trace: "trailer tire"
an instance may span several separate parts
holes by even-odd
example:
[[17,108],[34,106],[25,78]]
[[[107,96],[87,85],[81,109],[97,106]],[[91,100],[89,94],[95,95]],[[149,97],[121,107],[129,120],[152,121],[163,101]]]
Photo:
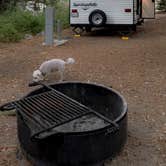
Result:
[[94,26],[96,27],[100,27],[104,25],[105,25],[106,21],[106,15],[103,11],[99,10],[95,10],[90,14],[89,19],[89,23]]

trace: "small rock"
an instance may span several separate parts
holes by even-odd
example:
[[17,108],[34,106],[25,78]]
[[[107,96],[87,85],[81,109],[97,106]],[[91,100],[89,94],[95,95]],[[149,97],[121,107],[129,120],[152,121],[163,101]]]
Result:
[[40,31],[37,35],[36,33],[36,36],[44,36],[44,31],[43,31],[41,33]]
[[162,115],[165,116],[166,114],[165,112],[162,112]]
[[25,34],[24,38],[28,40],[32,39],[34,37],[30,34]]

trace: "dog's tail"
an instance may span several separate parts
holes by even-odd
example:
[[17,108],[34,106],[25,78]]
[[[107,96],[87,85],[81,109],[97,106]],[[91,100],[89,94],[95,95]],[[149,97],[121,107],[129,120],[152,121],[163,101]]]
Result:
[[66,64],[71,64],[75,63],[75,60],[73,58],[69,58],[66,60]]

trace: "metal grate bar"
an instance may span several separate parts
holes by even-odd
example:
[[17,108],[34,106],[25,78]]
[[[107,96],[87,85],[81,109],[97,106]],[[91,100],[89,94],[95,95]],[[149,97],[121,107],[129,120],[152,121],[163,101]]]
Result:
[[30,118],[33,122],[34,124],[38,124],[39,128],[39,131],[36,133],[48,130],[57,126],[63,124],[80,117],[90,112],[84,111],[84,112],[77,109],[72,104],[72,108],[68,100],[64,102],[61,98],[59,101],[59,99],[56,95],[50,95],[56,93],[52,91],[48,91],[41,94],[26,98],[23,99],[17,102],[20,104],[16,104],[20,107],[21,111],[28,120]]
[[18,108],[19,112],[24,118],[23,118],[26,123],[27,125],[28,123],[28,127],[32,130],[30,131],[35,134],[37,132],[41,131],[42,128],[41,127],[39,124],[34,122],[34,120],[27,117],[26,114],[20,111],[20,108]]
[[[44,128],[45,127],[42,123],[41,125],[40,122],[33,117],[33,111],[31,115],[31,112],[23,111],[27,109],[23,106],[22,107],[22,102],[21,104],[18,100],[18,102],[15,102],[15,104],[17,108],[18,109],[20,114],[22,114],[25,120],[28,121],[32,122],[33,124],[37,124],[37,127],[41,128],[40,127]],[[31,118],[26,118],[29,117]]]
[[[36,105],[37,104],[32,102],[34,101],[29,101],[32,99],[26,100],[25,98],[25,101],[23,103],[28,106],[32,111],[33,109],[34,114],[34,118],[38,119],[39,121],[43,121],[43,124],[44,122],[46,126],[50,125],[49,121],[50,121],[51,116],[49,117],[48,117],[46,112],[43,111],[45,110],[41,108]],[[26,110],[29,111],[29,109]]]
[[[78,113],[81,113],[82,111],[78,110],[77,108],[71,107],[71,105],[69,105],[70,103],[69,102],[65,102],[66,101],[60,100],[59,99],[54,97],[54,96],[50,95],[50,99],[51,101],[56,101],[57,100],[57,102],[59,102],[59,105],[61,103],[63,104],[63,107],[65,107],[65,110],[69,112],[71,116],[72,113],[73,115],[77,115]],[[55,100],[55,99],[57,99]]]
[[[46,105],[47,105],[47,109],[47,113],[50,113],[53,117],[59,121],[67,120],[69,117],[67,117],[64,113],[60,112],[61,111],[59,110],[63,108],[57,108],[52,104],[54,103],[52,103],[48,101],[47,100],[47,104],[46,103],[42,102]],[[41,105],[42,107],[42,104]]]
[[[61,98],[61,96],[57,96],[55,92],[54,91],[50,91],[49,94],[49,98],[48,99],[49,101],[51,97],[55,103],[55,101],[58,101],[66,104],[64,105],[69,107],[66,108],[70,109],[69,108],[73,110],[72,113],[77,112],[76,105],[74,105],[71,103],[71,99],[69,102],[69,100],[65,100],[65,98]],[[79,109],[78,112],[81,112]],[[46,97],[47,99],[47,96],[43,96]]]
[[[34,107],[39,107],[37,108],[41,109],[41,111],[45,116],[46,118],[47,116],[47,120],[50,121],[51,119],[54,120],[52,116],[55,114],[48,115],[51,113],[46,109],[48,109],[48,105],[44,104],[43,100],[42,102],[38,100],[34,101],[36,100],[34,98],[32,102],[37,105]],[[61,114],[61,118],[64,119],[66,119],[62,116]],[[51,105],[52,107],[52,104]]]
[[45,109],[49,110],[46,112],[51,116],[52,116],[53,121],[58,122],[56,121],[60,121],[54,112],[58,111],[56,110],[55,110],[54,106],[47,101],[44,101],[44,100],[40,103],[43,107],[43,105],[48,107]]
[[58,95],[59,98],[62,97],[62,99],[66,99],[67,100],[72,104],[73,104],[73,106],[77,107],[78,106],[80,110],[89,111],[89,113],[92,113],[104,120],[118,128],[118,126],[115,122],[111,120],[99,113],[91,109],[80,103],[75,100],[73,100],[73,99],[58,91],[53,89],[52,91],[55,93],[52,93],[57,95],[58,93],[59,97]]
[[66,103],[66,105],[67,105],[71,108],[73,108],[76,112],[79,111],[77,112],[82,112],[87,111],[87,109],[83,109],[83,108],[79,106],[82,104],[76,101],[71,98],[68,99],[65,95],[64,98],[60,95],[55,93],[56,92],[52,93],[50,95],[57,99],[58,100],[59,100]]
[[24,105],[24,109],[21,111],[27,112],[25,113],[29,112],[33,115],[32,118],[36,120],[40,125],[41,127],[45,127],[49,125],[47,120],[50,120],[47,118],[46,120],[46,116],[45,118],[44,116],[40,111],[42,110],[40,110],[36,107],[30,103],[29,102],[27,99],[25,99],[19,104],[23,107]]
[[94,114],[102,119],[106,120],[108,122],[113,124],[115,122],[113,122],[104,116],[96,112],[73,99],[60,92],[55,90],[51,90],[51,91],[44,92],[40,94],[25,98],[14,103],[19,109],[20,114],[22,114],[24,119],[27,121],[27,124],[32,131],[31,132],[33,133],[32,137],[38,136],[44,132],[50,131],[53,128],[58,126],[69,122],[73,120],[81,117],[85,115],[93,113]]
[[[71,113],[68,107],[68,109],[67,109],[64,104],[61,104],[58,102],[55,103],[55,100],[53,103],[53,101],[50,97],[50,100],[44,101],[43,99],[43,102],[48,102],[46,103],[48,107],[53,108],[54,109],[52,109],[54,113],[52,114],[56,116],[56,114],[61,113],[61,115],[62,115],[68,118],[75,115],[72,114],[72,111]],[[69,112],[67,112],[68,110]],[[51,104],[51,107],[50,106]]]
[[27,104],[31,109],[35,109],[33,110],[35,114],[36,113],[40,113],[38,114],[43,117],[43,118],[47,120],[52,119],[53,119],[52,116],[51,116],[44,110],[47,108],[44,104],[42,108],[41,109],[41,105],[38,105],[41,103],[37,102],[39,103],[35,102],[35,99],[31,100],[33,99],[28,99],[30,100],[25,100],[25,104],[26,102]]

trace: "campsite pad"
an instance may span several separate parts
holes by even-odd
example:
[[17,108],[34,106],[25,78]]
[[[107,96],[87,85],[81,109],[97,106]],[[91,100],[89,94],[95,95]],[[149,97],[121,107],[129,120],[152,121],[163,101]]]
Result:
[[[0,105],[4,103],[17,99],[29,91],[29,87],[27,87],[27,83],[31,81],[33,71],[45,60],[53,58],[61,58],[65,59],[69,57],[73,57],[77,60],[75,64],[66,67],[65,76],[65,80],[72,80],[96,82],[107,86],[111,86],[121,92],[126,99],[129,107],[128,118],[128,142],[121,154],[115,160],[106,162],[106,166],[149,166],[147,165],[155,166],[157,165],[164,166],[166,157],[165,155],[166,149],[166,137],[164,131],[166,131],[165,117],[166,97],[166,46],[165,48],[166,39],[166,15],[157,15],[157,19],[146,21],[144,25],[138,28],[138,32],[130,36],[129,40],[124,41],[118,34],[113,34],[108,31],[98,31],[91,34],[85,34],[78,38],[74,38],[72,33],[68,29],[64,32],[63,36],[73,37],[73,39],[60,47],[42,47],[43,37],[36,37],[30,40],[24,40],[19,43],[7,44],[0,44]],[[0,133],[4,133],[0,135],[0,166],[18,166],[18,161],[16,158],[17,135],[16,130],[16,116],[0,116]],[[58,79],[58,75],[51,76],[52,80]],[[23,161],[20,165],[29,166],[27,162]]]

